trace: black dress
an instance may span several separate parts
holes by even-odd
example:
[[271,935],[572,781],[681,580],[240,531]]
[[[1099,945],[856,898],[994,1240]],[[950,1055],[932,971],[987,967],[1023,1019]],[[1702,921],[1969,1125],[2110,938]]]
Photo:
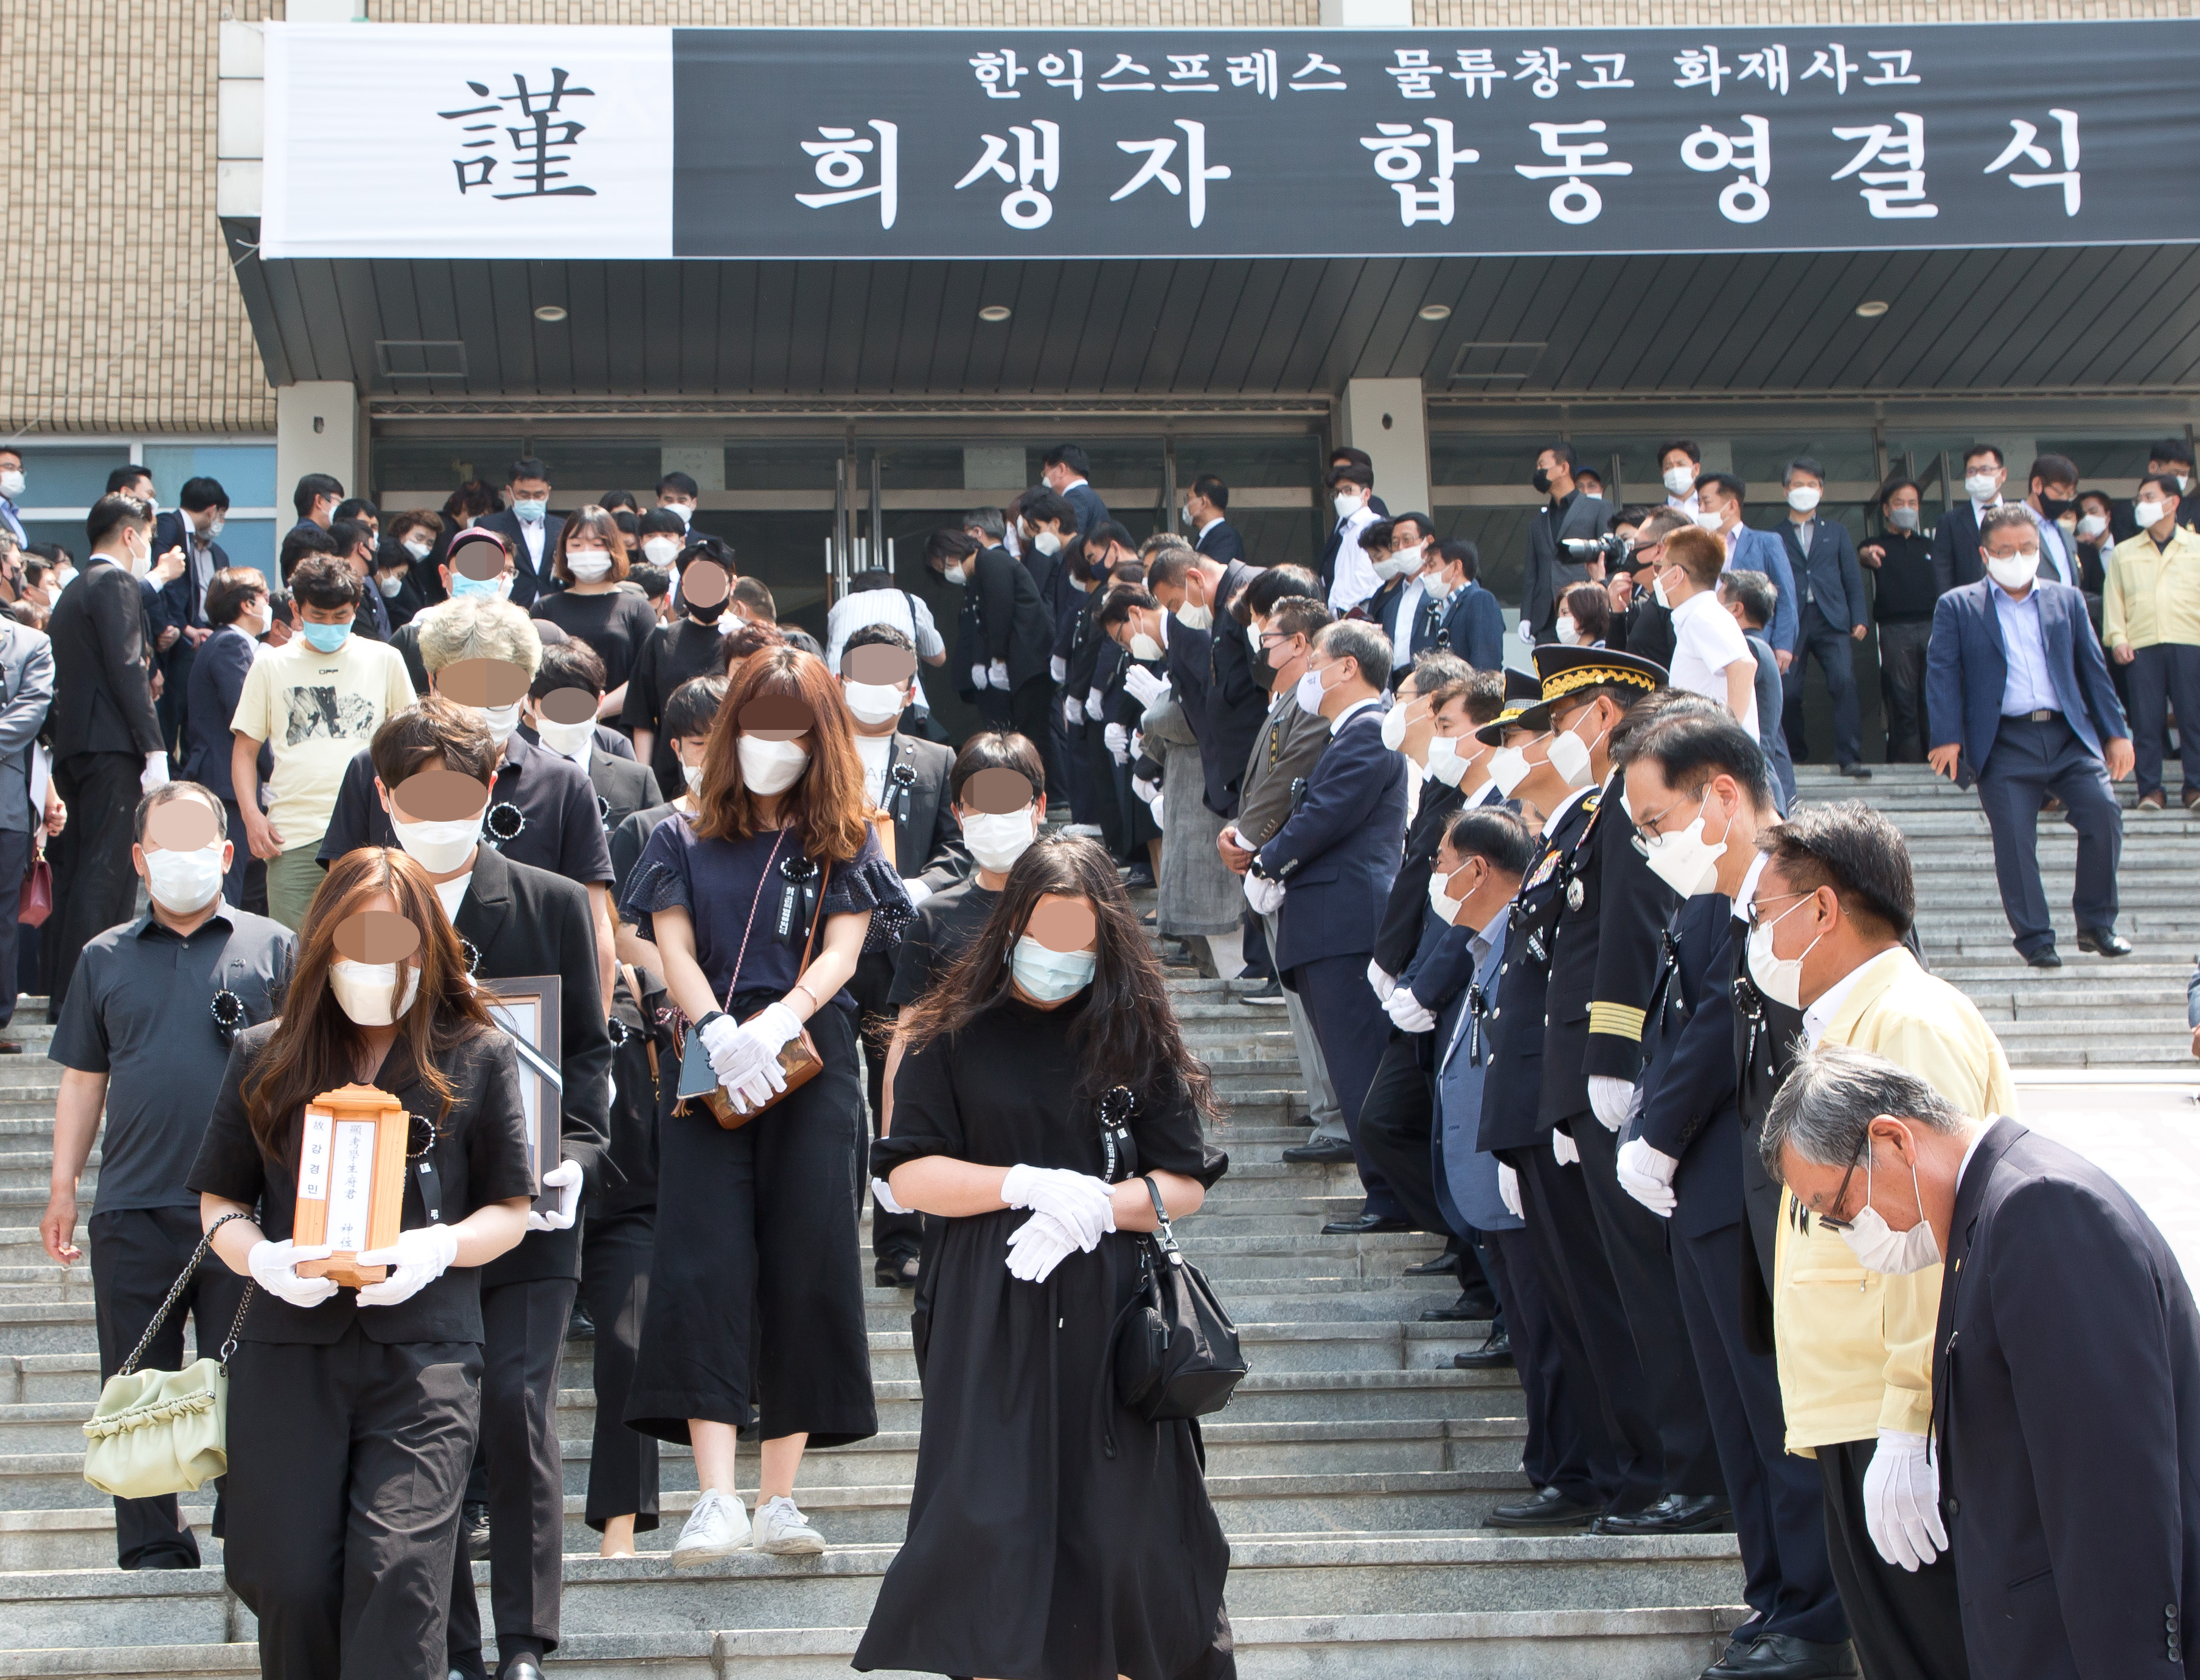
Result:
[[658,627],[658,619],[646,596],[628,589],[617,588],[600,593],[582,595],[565,588],[535,600],[530,610],[535,619],[551,622],[596,650],[605,665],[606,693],[628,681],[646,644]]
[[[1222,1594],[1230,1555],[1204,1487],[1200,1435],[1191,1421],[1145,1425],[1116,1405],[1102,1374],[1111,1328],[1138,1280],[1138,1238],[1111,1234],[1090,1254],[1072,1252],[1042,1284],[1020,1282],[1006,1269],[1007,1237],[1032,1215],[1006,1209],[971,1217],[926,1220],[927,1307],[911,1323],[925,1393],[920,1450],[906,1539],[886,1576],[852,1666],[1043,1680],[1217,1680],[1236,1673]],[[989,1165],[1032,1164],[1101,1175],[1105,1165],[1094,1105],[1071,1100],[1080,1064],[1070,1036],[1087,996],[1049,1012],[1011,1000],[903,1061],[897,1076],[892,1135],[873,1146],[874,1172],[933,1154]],[[1226,1170],[1226,1158],[1203,1141],[1196,1111],[1182,1098],[1132,1116],[1137,1170],[1168,1170],[1211,1185]],[[1111,1426],[1115,1456],[1103,1445]]]

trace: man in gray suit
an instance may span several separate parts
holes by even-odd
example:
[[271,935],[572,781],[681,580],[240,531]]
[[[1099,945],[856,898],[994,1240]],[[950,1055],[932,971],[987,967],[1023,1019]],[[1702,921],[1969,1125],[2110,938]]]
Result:
[[1864,639],[1869,617],[1857,551],[1852,536],[1840,519],[1819,512],[1826,475],[1817,460],[1805,455],[1790,460],[1782,472],[1789,514],[1780,534],[1796,587],[1798,621],[1792,659],[1783,671],[1782,727],[1789,751],[1796,762],[1809,758],[1801,702],[1806,659],[1816,658],[1824,674],[1834,709],[1836,761],[1841,775],[1868,780],[1871,772],[1861,762],[1860,709],[1852,661],[1852,644]]
[[1587,565],[1576,563],[1560,545],[1569,539],[1593,539],[1603,534],[1607,506],[1600,499],[1584,493],[1574,481],[1579,461],[1572,446],[1561,440],[1546,446],[1538,453],[1531,484],[1549,500],[1530,520],[1519,630],[1521,641],[1530,645],[1554,639],[1557,602],[1565,586],[1588,579]]
[[[30,796],[30,769],[34,739],[44,726],[55,691],[54,663],[49,637],[0,613],[0,888],[19,884],[27,872],[43,814],[33,808]],[[0,1030],[11,1023],[17,995],[19,923],[12,913],[0,913]],[[0,1053],[20,1054],[20,1042],[0,1036]]]

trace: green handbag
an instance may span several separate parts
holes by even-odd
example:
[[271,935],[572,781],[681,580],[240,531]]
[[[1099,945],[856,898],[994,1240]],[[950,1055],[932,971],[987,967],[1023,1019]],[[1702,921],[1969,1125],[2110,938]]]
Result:
[[194,1490],[226,1471],[227,1361],[235,1350],[253,1292],[249,1283],[228,1337],[216,1358],[202,1357],[180,1372],[138,1371],[138,1363],[211,1247],[214,1230],[243,1214],[231,1213],[209,1229],[120,1371],[104,1385],[93,1414],[82,1427],[86,1438],[84,1479],[103,1493],[122,1498],[143,1498]]

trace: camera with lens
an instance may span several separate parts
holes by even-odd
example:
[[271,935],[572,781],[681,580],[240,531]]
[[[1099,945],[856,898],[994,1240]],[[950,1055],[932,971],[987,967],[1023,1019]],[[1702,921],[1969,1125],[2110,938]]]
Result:
[[1608,533],[1600,537],[1563,539],[1560,544],[1573,563],[1587,565],[1601,559],[1608,569],[1624,569],[1635,546],[1634,539]]

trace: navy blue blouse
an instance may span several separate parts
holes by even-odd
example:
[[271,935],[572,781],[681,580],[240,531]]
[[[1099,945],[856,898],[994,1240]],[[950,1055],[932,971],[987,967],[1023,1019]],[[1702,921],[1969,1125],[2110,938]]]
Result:
[[[787,905],[790,880],[781,866],[793,862],[799,875],[804,861],[794,831],[765,832],[739,841],[699,838],[693,819],[677,811],[658,825],[629,875],[620,909],[623,919],[636,925],[642,938],[654,942],[652,913],[675,907],[687,911],[693,925],[697,960],[722,1004],[734,992],[787,993],[799,979],[814,898]],[[870,912],[864,949],[893,944],[914,913],[898,873],[869,830],[857,857],[831,867],[822,878],[822,916]],[[845,987],[832,1001],[851,1012],[856,1002]],[[781,936],[782,907],[792,909]]]

